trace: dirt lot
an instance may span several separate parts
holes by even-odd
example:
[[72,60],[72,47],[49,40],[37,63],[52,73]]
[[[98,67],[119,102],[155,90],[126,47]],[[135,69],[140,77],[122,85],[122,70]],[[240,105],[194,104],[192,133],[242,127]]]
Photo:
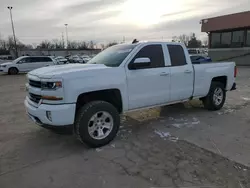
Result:
[[175,105],[168,107],[152,109],[129,114],[123,117],[123,122],[118,136],[110,145],[96,149],[90,149],[80,143],[71,135],[59,135],[39,127],[33,123],[26,117],[23,102],[25,95],[24,87],[25,75],[11,76],[0,74],[0,188],[15,188],[62,187],[69,188],[80,187],[107,187],[111,188],[122,187],[179,187],[192,188],[196,187],[211,188],[219,187],[238,188],[250,188],[250,119],[249,115],[250,109],[250,68],[240,68],[237,81],[239,90],[228,93],[227,103],[223,109],[217,112],[209,112],[203,109],[199,101],[195,101],[181,105]]

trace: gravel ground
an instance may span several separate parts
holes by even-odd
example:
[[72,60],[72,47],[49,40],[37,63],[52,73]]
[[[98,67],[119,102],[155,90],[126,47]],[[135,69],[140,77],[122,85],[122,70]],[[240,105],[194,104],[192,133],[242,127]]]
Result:
[[[243,157],[250,155],[247,138],[243,139],[242,134],[248,132],[249,118],[248,102],[247,97],[250,91],[248,82],[250,69],[241,68],[239,78],[239,91],[230,93],[225,108],[218,112],[209,112],[203,109],[199,102],[195,101],[184,105],[177,105],[130,113],[123,117],[122,125],[117,138],[109,145],[101,148],[91,149],[79,143],[72,135],[64,134],[56,134],[35,125],[26,117],[23,102],[25,95],[24,87],[25,75],[11,76],[0,74],[0,152],[0,187],[7,188],[17,187],[21,188],[64,187],[115,187],[179,187],[192,188],[196,187],[211,188],[219,187],[226,188],[250,188],[250,170],[248,166],[248,160]],[[240,141],[238,147],[243,154],[235,158],[234,153],[234,147],[230,148],[223,146],[238,135]],[[229,122],[241,121],[242,126],[238,126],[239,131],[234,130]],[[222,133],[226,135],[223,140],[214,136]],[[204,138],[209,132],[210,139],[208,143]],[[226,134],[224,126],[229,126]]]

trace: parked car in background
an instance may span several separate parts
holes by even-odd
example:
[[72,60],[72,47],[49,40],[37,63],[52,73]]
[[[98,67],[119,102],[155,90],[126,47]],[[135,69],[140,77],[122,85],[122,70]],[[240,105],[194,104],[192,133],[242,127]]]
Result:
[[82,55],[81,57],[85,62],[85,63],[89,61],[90,60],[92,59],[90,57],[86,55]]
[[11,62],[3,63],[0,66],[0,71],[10,74],[17,74],[23,72],[28,72],[38,68],[40,68],[52,65],[56,65],[56,61],[51,58],[52,57],[44,56],[24,56],[20,57]]
[[67,59],[62,56],[59,56],[54,58],[56,60],[57,64],[66,64],[68,61],[68,59]]
[[78,139],[92,147],[100,147],[108,143],[114,139],[119,129],[120,121],[120,114],[124,112],[178,103],[194,99],[200,99],[208,110],[218,110],[223,107],[226,97],[226,92],[232,90],[236,89],[235,79],[237,71],[234,62],[207,63],[207,64],[196,65],[192,64],[186,47],[180,43],[152,42],[139,42],[134,44],[122,44],[113,46],[101,52],[86,64],[69,64],[60,66],[60,70],[55,66],[38,69],[28,73],[27,93],[25,104],[28,116],[35,122],[44,127],[60,127],[71,125]]
[[208,62],[212,62],[212,59],[211,58],[207,56],[197,55],[190,55],[190,57],[192,64],[199,64]]
[[85,63],[86,63],[84,59],[83,59],[79,56],[77,55],[75,55],[71,57],[71,61],[69,62],[74,63],[82,63],[80,64]]
[[192,55],[200,55],[207,56],[208,55],[205,50],[205,49],[191,48],[189,48],[188,51],[189,54]]

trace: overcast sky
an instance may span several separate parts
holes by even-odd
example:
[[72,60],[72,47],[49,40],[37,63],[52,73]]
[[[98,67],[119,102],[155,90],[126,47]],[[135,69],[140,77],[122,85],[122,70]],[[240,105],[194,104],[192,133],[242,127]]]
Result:
[[98,42],[119,41],[125,36],[126,40],[130,40],[134,38],[141,40],[152,40],[171,39],[171,36],[183,34],[189,34],[193,32],[197,33],[198,37],[203,38],[207,35],[201,33],[199,21],[204,18],[243,11],[249,10],[249,0],[0,0],[0,35],[6,37],[12,34],[9,12],[6,6],[13,6],[13,17],[17,36],[22,42],[27,43],[34,44],[46,39],[61,39],[62,34],[65,30],[64,23],[68,24],[68,32],[70,40],[93,40]]

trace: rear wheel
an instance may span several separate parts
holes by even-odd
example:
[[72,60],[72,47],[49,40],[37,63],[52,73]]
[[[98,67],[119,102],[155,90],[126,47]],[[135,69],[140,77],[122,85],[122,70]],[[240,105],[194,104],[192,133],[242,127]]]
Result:
[[118,112],[116,108],[111,104],[107,102],[103,101],[93,101],[91,102],[86,104],[81,108],[78,111],[75,123],[75,132],[79,140],[84,143],[91,147],[99,147],[103,146],[107,144],[114,139],[118,131],[120,124],[120,117]]
[[209,110],[214,110],[212,111],[218,110],[222,108],[225,102],[226,96],[226,92],[223,84],[219,82],[212,82],[211,85],[210,90],[207,96],[204,98],[202,100],[205,108]]
[[17,74],[18,73],[18,69],[14,67],[13,67],[8,70],[8,74],[13,75]]

